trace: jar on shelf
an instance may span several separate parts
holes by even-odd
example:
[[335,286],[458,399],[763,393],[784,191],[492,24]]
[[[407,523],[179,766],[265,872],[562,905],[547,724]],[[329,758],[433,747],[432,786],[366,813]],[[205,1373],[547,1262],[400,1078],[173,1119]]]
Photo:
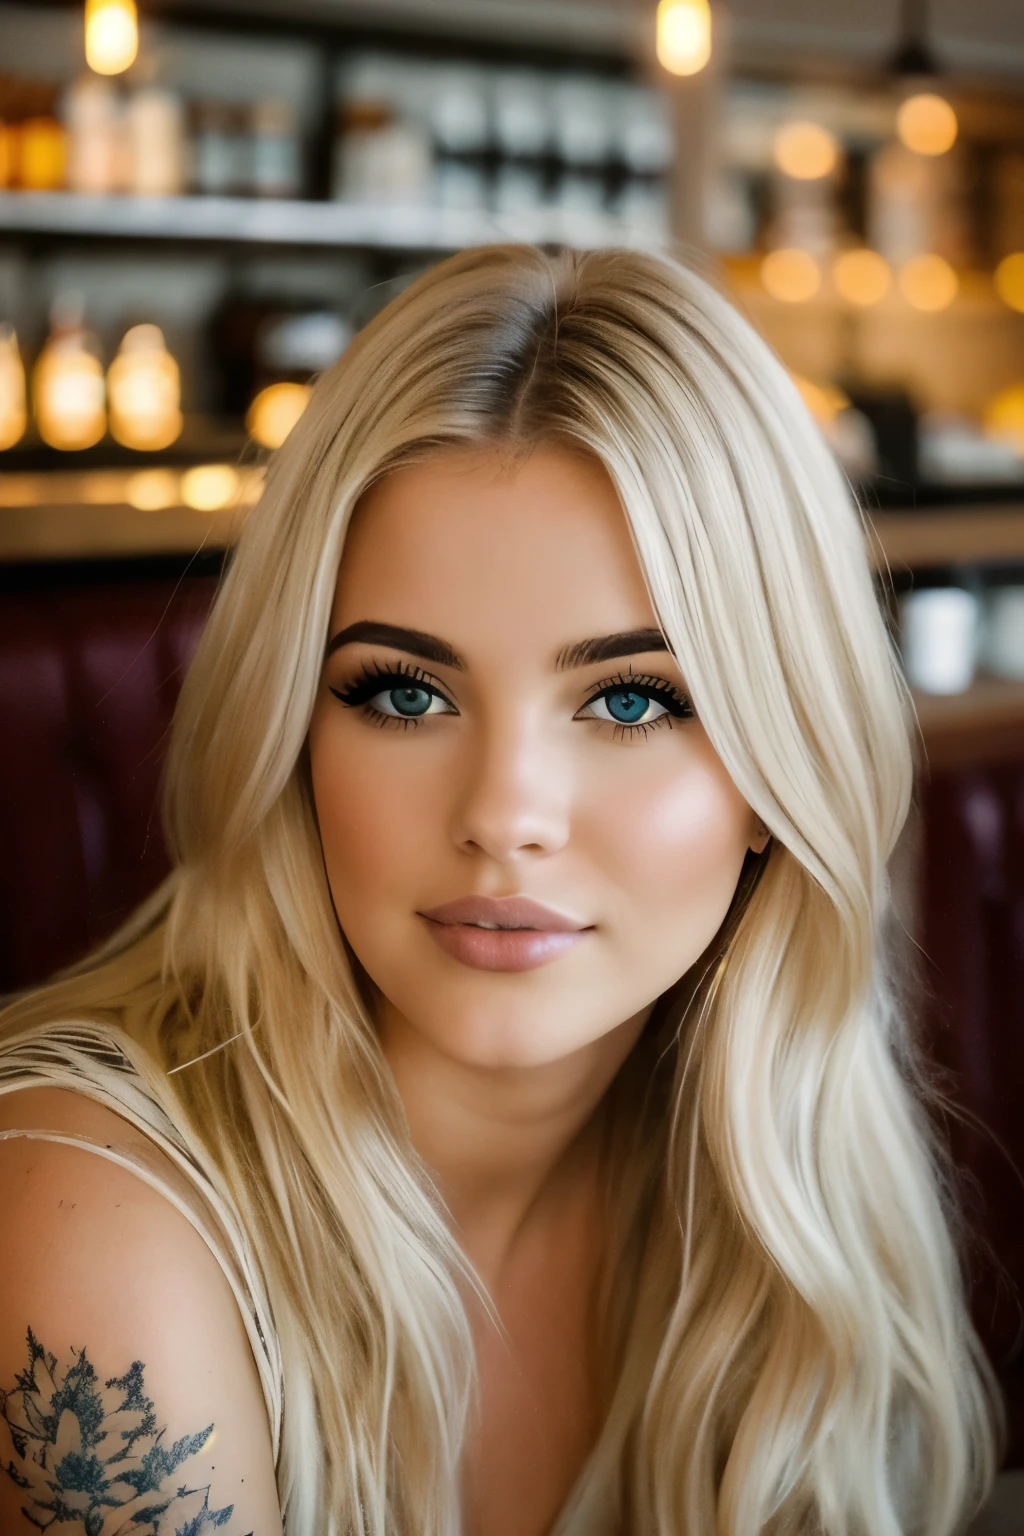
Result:
[[112,81],[93,75],[82,76],[68,89],[64,101],[64,118],[68,135],[67,184],[72,191],[100,195],[122,190],[126,180],[126,147],[121,97]]
[[22,189],[28,191],[49,191],[62,188],[65,183],[67,155],[67,135],[63,124],[51,113],[27,118],[17,127],[17,180]]
[[128,106],[125,122],[129,173],[127,189],[139,195],[166,196],[182,193],[185,185],[185,139],[182,103],[176,92],[157,86],[144,86],[133,93]]
[[251,175],[252,191],[259,196],[290,198],[298,196],[301,188],[301,167],[300,144],[293,110],[287,101],[273,98],[256,101],[251,114],[252,147],[251,152]]
[[132,449],[154,451],[166,448],[179,437],[183,424],[180,402],[180,376],[177,363],[167,348],[162,331],[155,324],[140,324],[130,328],[123,337],[120,348],[107,373],[107,388],[111,434],[119,443]]
[[43,441],[57,449],[71,451],[92,447],[106,432],[105,386],[104,373],[94,339],[85,331],[81,301],[72,295],[56,300],[51,313],[51,333],[35,364],[32,375],[32,399],[36,424]]
[[339,130],[334,171],[334,195],[340,199],[366,203],[395,202],[419,202],[425,198],[431,177],[432,159],[426,134],[416,125],[402,120],[384,100],[356,99],[345,103],[339,112]]
[[236,140],[236,114],[231,105],[220,101],[200,101],[193,105],[192,184],[195,191],[204,195],[225,196],[236,191],[239,159]]
[[12,447],[23,437],[27,426],[26,376],[15,331],[11,325],[0,325],[0,450]]

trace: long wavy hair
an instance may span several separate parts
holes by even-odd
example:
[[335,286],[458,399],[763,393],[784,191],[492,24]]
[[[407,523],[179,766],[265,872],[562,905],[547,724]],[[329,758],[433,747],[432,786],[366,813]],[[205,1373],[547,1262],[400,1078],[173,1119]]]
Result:
[[660,1007],[608,1096],[610,1250],[604,1332],[606,1399],[601,1435],[556,1526],[558,1535],[753,1536],[760,1532],[943,1536],[963,1528],[992,1479],[999,1414],[991,1378],[965,1310],[948,1183],[894,981],[887,864],[909,807],[912,775],[910,708],[873,589],[862,524],[848,486],[778,359],[710,283],[674,262],[624,250],[551,255],[511,244],[461,253],[417,279],[359,334],[270,464],[180,696],[167,765],[166,825],[175,868],[165,884],[101,953],[8,1010],[4,1036],[73,1018],[97,1018],[133,1042],[150,1085],[202,1153],[251,1242],[267,1287],[282,1353],[286,1408],[278,1478],[290,1536],[451,1536],[459,1527],[457,1467],[474,1385],[464,1263],[409,1134],[352,957],[333,917],[304,752],[346,529],[362,492],[395,467],[444,446],[569,443],[597,457],[616,484],[655,609],[712,745],[773,838],[713,949]]

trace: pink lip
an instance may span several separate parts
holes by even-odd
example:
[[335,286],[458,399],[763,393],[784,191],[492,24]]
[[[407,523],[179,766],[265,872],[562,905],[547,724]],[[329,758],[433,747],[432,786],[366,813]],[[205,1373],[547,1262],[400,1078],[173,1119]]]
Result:
[[[495,898],[468,896],[418,914],[427,921],[431,935],[444,951],[461,962],[474,968],[500,972],[520,972],[549,963],[577,944],[589,929],[571,917],[526,897]],[[483,928],[476,924],[491,924],[499,926]]]

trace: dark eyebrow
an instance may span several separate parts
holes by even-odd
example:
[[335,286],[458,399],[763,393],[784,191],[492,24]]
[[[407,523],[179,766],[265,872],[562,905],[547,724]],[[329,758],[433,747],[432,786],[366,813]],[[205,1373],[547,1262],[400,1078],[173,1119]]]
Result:
[[643,652],[658,651],[669,651],[670,647],[659,629],[646,628],[583,640],[565,648],[559,654],[555,663],[558,671],[566,670]]
[[325,659],[345,645],[358,642],[382,645],[401,650],[426,660],[458,670],[465,670],[465,662],[446,641],[420,631],[375,621],[358,621],[341,630],[331,638],[326,648]]

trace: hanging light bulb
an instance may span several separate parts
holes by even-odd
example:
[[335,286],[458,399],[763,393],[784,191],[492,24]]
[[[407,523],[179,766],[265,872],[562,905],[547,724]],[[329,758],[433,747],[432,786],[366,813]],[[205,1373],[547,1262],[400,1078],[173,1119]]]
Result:
[[0,450],[10,447],[18,442],[26,430],[27,422],[26,387],[25,373],[15,333],[11,326],[0,326]]
[[85,50],[87,65],[98,74],[111,75],[121,73],[133,63],[138,51],[138,26],[135,0],[86,0],[85,17]]
[[906,148],[923,155],[940,155],[948,151],[956,140],[958,129],[956,114],[949,103],[936,89],[940,76],[939,66],[927,40],[927,0],[901,0],[901,39],[889,65],[902,100],[897,110],[897,135]]
[[903,101],[897,111],[896,124],[898,136],[907,148],[919,154],[934,156],[944,154],[951,148],[957,137],[958,123],[954,110],[942,96],[930,91],[913,94]]
[[133,326],[124,336],[118,354],[108,369],[107,380],[111,433],[121,445],[140,450],[158,450],[168,447],[181,433],[183,422],[180,406],[180,380],[178,366],[166,347],[162,332],[155,324]]
[[706,66],[711,56],[712,36],[712,24],[709,0],[659,0],[656,16],[656,52],[659,63],[671,74],[685,76],[696,74]]
[[75,296],[66,296],[55,301],[51,333],[34,366],[32,377],[33,404],[36,422],[40,435],[47,444],[60,450],[81,450],[92,446],[102,438],[106,429],[105,388],[103,367],[83,329],[81,303]]

